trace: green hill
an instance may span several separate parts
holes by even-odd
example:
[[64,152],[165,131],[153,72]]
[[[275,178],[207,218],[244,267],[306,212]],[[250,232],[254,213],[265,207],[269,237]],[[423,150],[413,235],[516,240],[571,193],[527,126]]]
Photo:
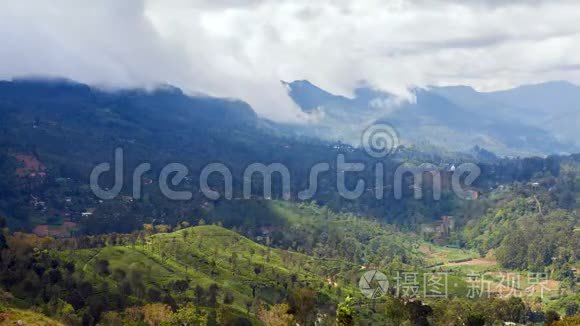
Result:
[[17,325],[18,321],[23,321],[23,325],[34,326],[61,326],[64,325],[60,322],[49,318],[39,313],[34,312],[29,310],[24,310],[12,308],[8,308],[3,312],[0,313],[0,325]]
[[[108,246],[97,249],[85,249],[62,254],[63,258],[72,259],[78,270],[83,272],[95,284],[106,283],[113,287],[123,287],[125,281],[130,284],[135,282],[134,278],[141,278],[146,296],[152,291],[171,294],[175,300],[196,297],[196,288],[208,289],[213,283],[219,287],[218,302],[223,302],[226,296],[233,296],[233,302],[221,306],[233,314],[246,314],[249,306],[259,297],[261,302],[269,305],[284,301],[292,292],[302,288],[316,288],[318,302],[336,304],[340,297],[349,293],[354,294],[353,283],[347,283],[345,270],[352,269],[352,264],[343,261],[319,259],[293,252],[268,247],[254,242],[236,233],[218,226],[208,225],[183,229],[175,232],[157,234],[145,237],[139,244],[124,246]],[[140,301],[139,294],[133,289],[131,294],[136,302]],[[184,281],[183,290],[177,289],[179,283]]]

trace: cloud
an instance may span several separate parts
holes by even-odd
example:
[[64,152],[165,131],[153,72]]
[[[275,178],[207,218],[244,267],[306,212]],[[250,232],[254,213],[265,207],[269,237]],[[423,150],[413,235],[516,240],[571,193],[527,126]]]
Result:
[[355,86],[364,81],[376,88],[407,96],[409,86],[466,84],[485,90],[504,88],[524,83],[540,82],[551,79],[566,79],[580,83],[580,70],[574,69],[580,50],[580,4],[574,1],[500,1],[418,0],[414,1],[344,0],[309,1],[303,0],[105,0],[80,3],[74,0],[57,0],[42,2],[26,0],[0,2],[0,38],[3,42],[0,52],[0,79],[28,75],[45,75],[60,76],[107,87],[150,86],[162,83],[174,84],[191,93],[202,92],[217,96],[234,97],[247,101],[262,115],[275,120],[296,121],[305,119],[280,86],[279,80],[307,79],[334,93],[349,96]]

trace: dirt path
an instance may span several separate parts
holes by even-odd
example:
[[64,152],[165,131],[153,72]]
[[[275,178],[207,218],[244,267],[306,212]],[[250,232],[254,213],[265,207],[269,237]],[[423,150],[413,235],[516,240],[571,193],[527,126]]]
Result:
[[497,264],[497,261],[493,259],[481,258],[478,258],[462,262],[445,264],[445,266],[469,266],[473,265],[478,266],[493,266]]

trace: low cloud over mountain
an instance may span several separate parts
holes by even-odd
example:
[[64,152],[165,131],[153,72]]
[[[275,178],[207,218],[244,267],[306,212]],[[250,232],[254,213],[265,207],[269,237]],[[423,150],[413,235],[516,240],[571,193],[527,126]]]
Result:
[[580,36],[577,32],[577,23],[580,19],[580,4],[575,1],[469,1],[374,1],[280,1],[276,0],[216,1],[106,0],[81,4],[71,0],[42,1],[3,1],[0,5],[0,38],[4,41],[0,51],[0,78],[5,79],[26,75],[62,76],[91,84],[109,87],[146,86],[169,84],[179,86],[187,92],[203,92],[213,95],[239,98],[251,104],[264,117],[283,121],[300,121],[307,117],[287,97],[278,81],[305,78],[335,94],[351,96],[351,91],[362,79],[375,88],[410,97],[409,86],[468,84],[482,90],[504,89],[515,85],[563,79],[580,82],[579,62]]

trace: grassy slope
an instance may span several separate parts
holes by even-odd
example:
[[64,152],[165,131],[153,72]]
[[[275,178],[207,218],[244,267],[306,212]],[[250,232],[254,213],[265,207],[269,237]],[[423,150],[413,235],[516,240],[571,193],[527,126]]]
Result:
[[428,266],[439,264],[448,264],[458,260],[468,259],[472,258],[473,259],[479,257],[478,253],[472,250],[461,249],[457,248],[447,247],[434,245],[430,243],[424,243],[420,248],[421,251],[427,255],[426,260]]
[[49,318],[41,314],[33,312],[29,310],[24,310],[12,308],[8,308],[5,313],[8,318],[3,321],[0,321],[0,325],[15,325],[20,320],[24,322],[24,325],[33,326],[60,326],[64,324]]
[[[502,295],[508,296],[512,293],[516,293],[523,297],[529,296],[526,291],[532,291],[530,287],[534,287],[534,292],[530,296],[535,297],[540,296],[543,287],[544,302],[552,302],[557,297],[557,293],[559,282],[552,279],[542,282],[541,286],[530,282],[530,274],[527,272],[515,271],[499,267],[496,260],[492,257],[478,258],[479,255],[474,251],[452,248],[429,245],[423,245],[422,248],[426,252],[428,247],[427,261],[434,264],[439,263],[443,264],[432,268],[434,270],[448,271],[451,278],[459,279],[458,288],[469,285],[463,284],[468,275],[472,274],[479,275],[485,275],[485,280],[489,285],[489,291],[502,293]],[[468,259],[471,258],[471,260],[456,262],[452,261]]]
[[[240,312],[246,312],[245,302],[252,301],[251,284],[257,284],[260,297],[271,303],[282,301],[284,283],[291,287],[292,275],[296,275],[297,282],[306,283],[313,288],[320,289],[328,297],[338,299],[337,286],[341,289],[342,297],[348,293],[359,296],[358,279],[363,272],[359,267],[342,261],[319,259],[293,252],[269,248],[254,242],[236,233],[220,227],[207,225],[189,228],[171,233],[156,234],[147,238],[145,245],[105,247],[99,250],[80,250],[75,255],[75,262],[86,272],[96,278],[102,278],[93,271],[94,262],[99,259],[105,259],[110,262],[111,270],[120,267],[127,271],[134,270],[139,272],[148,286],[164,288],[173,281],[186,278],[191,280],[191,289],[185,295],[193,296],[193,288],[197,285],[207,288],[211,283],[217,283],[221,289],[231,291],[235,298],[233,308]],[[467,287],[463,273],[449,273],[449,294],[465,295]],[[463,258],[466,254],[457,249],[438,247],[432,247],[433,252],[446,253],[446,258]],[[356,269],[356,280],[343,273],[345,269],[351,270]],[[261,271],[258,275],[254,269],[261,266]],[[338,284],[329,286],[329,279]],[[231,262],[235,253],[236,263]],[[419,283],[423,284],[423,279],[419,276]]]
[[[98,250],[81,250],[75,255],[85,271],[91,273],[94,263],[98,259],[107,259],[111,265],[111,270],[120,267],[128,271],[132,269],[140,271],[147,284],[162,288],[172,281],[187,278],[192,280],[191,286],[200,285],[206,288],[214,282],[224,289],[233,291],[235,298],[234,308],[245,312],[245,302],[252,300],[251,284],[259,284],[260,297],[266,297],[269,302],[274,303],[280,300],[283,283],[291,283],[291,275],[295,274],[299,282],[306,282],[317,289],[321,283],[325,284],[322,291],[332,298],[337,298],[335,286],[327,287],[330,278],[341,289],[343,297],[347,292],[359,296],[358,279],[363,272],[358,265],[343,261],[320,259],[294,252],[269,248],[229,230],[216,226],[207,225],[190,228],[171,233],[156,234],[147,238],[145,244],[132,247],[108,247]],[[325,213],[315,207],[291,205],[283,202],[271,201],[270,206],[271,212],[289,224],[309,228],[332,227],[354,234],[370,232],[386,232],[384,228],[379,228],[370,221],[361,220],[355,223],[346,219],[340,220],[332,219],[322,222]],[[477,257],[476,253],[464,250],[430,245],[431,254],[426,255],[428,261],[447,263],[451,260]],[[415,256],[426,256],[422,249],[414,245],[419,242],[413,236],[392,231],[388,240],[400,243]],[[459,284],[450,288],[450,293],[459,294],[465,293],[466,286],[463,276],[450,275],[450,284]],[[253,271],[256,266],[262,266],[262,272],[257,274]],[[232,263],[232,256],[236,256],[236,264]],[[194,295],[192,291],[187,295]]]
[[[133,246],[113,246],[100,249],[80,250],[73,254],[79,268],[96,278],[103,278],[94,272],[94,262],[99,259],[105,259],[110,262],[111,270],[122,268],[128,272],[132,270],[139,272],[148,286],[164,289],[173,281],[186,278],[190,280],[190,290],[183,295],[194,297],[193,289],[197,284],[207,289],[210,284],[215,283],[219,285],[222,295],[226,291],[232,292],[235,298],[232,309],[239,313],[246,313],[246,303],[252,301],[252,285],[257,285],[257,294],[268,303],[275,303],[284,299],[284,282],[290,288],[292,284],[292,274],[299,281],[319,290],[325,295],[336,300],[349,293],[360,297],[357,281],[363,271],[358,266],[341,260],[325,260],[290,251],[268,248],[234,232],[218,226],[208,225],[189,228],[170,233],[155,234],[146,238],[144,244]],[[449,295],[464,296],[468,291],[469,285],[466,281],[468,273],[498,272],[494,259],[478,259],[478,253],[471,251],[425,244],[416,248],[412,245],[407,248],[425,256],[425,262],[443,264],[428,271],[449,271]],[[306,228],[319,228],[321,223],[314,220],[322,217],[322,212],[310,212],[311,207],[289,206],[283,203],[274,202],[272,206],[274,212],[292,225],[300,225]],[[488,274],[493,283],[505,283],[500,276]],[[347,220],[327,220],[326,223],[342,226]],[[521,289],[526,287],[527,275],[521,275]],[[473,261],[454,263],[455,261],[474,257]],[[352,233],[356,233],[356,229],[350,229],[348,222],[345,226]],[[255,267],[260,267],[259,273],[255,272]],[[419,281],[423,287],[422,276]],[[328,284],[337,282],[336,286]]]
[[[156,234],[148,237],[144,245],[128,246],[111,246],[100,249],[80,250],[74,253],[72,257],[79,268],[96,279],[107,279],[100,276],[94,271],[94,262],[103,259],[109,261],[111,270],[121,268],[128,272],[132,270],[140,273],[146,285],[159,288],[167,287],[173,280],[190,279],[190,289],[185,295],[194,297],[193,289],[197,284],[207,289],[210,284],[215,283],[222,289],[221,294],[226,290],[232,292],[235,298],[233,308],[239,312],[246,312],[245,302],[252,301],[252,284],[257,284],[260,298],[266,298],[269,303],[275,303],[283,299],[283,288],[285,283],[292,287],[292,275],[296,275],[297,282],[306,283],[317,289],[322,284],[328,285],[327,279],[338,274],[345,262],[318,260],[308,256],[283,250],[271,249],[256,243],[236,233],[220,227],[207,225],[189,228],[171,233]],[[324,286],[322,291],[330,297],[336,297],[335,287]],[[353,292],[347,284],[340,283],[343,293]],[[237,256],[236,263],[232,263],[232,256]],[[255,272],[255,267],[260,267],[259,273]]]
[[[147,237],[142,245],[130,246],[111,246],[100,249],[80,250],[73,253],[71,257],[76,262],[77,267],[96,279],[108,281],[114,284],[110,278],[97,275],[94,269],[95,262],[101,258],[109,261],[111,269],[121,268],[128,272],[132,270],[139,273],[148,287],[167,288],[172,281],[183,279],[190,279],[190,289],[182,295],[194,299],[194,287],[199,285],[206,289],[215,282],[220,288],[220,303],[225,292],[231,292],[235,299],[233,304],[227,308],[233,314],[246,315],[246,302],[252,302],[252,285],[257,285],[256,294],[268,303],[273,304],[285,299],[285,283],[288,288],[292,288],[292,274],[301,285],[307,284],[335,302],[348,293],[360,298],[358,287],[358,279],[363,271],[359,267],[344,261],[319,259],[298,253],[266,247],[234,232],[218,226],[208,225],[189,228],[170,233],[157,234]],[[494,286],[507,282],[501,275],[494,275],[497,267],[493,259],[476,259],[472,261],[457,263],[449,262],[460,259],[478,257],[474,252],[430,245],[426,260],[444,263],[428,271],[448,271],[448,294],[466,297],[470,287],[466,280],[470,272],[489,272],[486,277]],[[521,274],[519,290],[527,288],[527,275]],[[418,279],[421,289],[426,285],[421,274]],[[396,284],[396,280],[389,278],[392,285]],[[425,244],[417,250],[425,251]],[[260,267],[259,273],[255,272],[255,267]]]

